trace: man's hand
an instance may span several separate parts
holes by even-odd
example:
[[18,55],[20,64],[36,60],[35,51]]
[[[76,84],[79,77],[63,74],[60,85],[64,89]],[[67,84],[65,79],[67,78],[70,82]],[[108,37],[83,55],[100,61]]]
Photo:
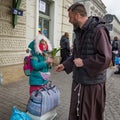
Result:
[[84,65],[82,59],[78,58],[75,58],[73,61],[77,68],[78,67],[82,67]]
[[55,71],[60,72],[63,70],[64,70],[64,68],[63,64],[58,64],[60,65],[56,66]]

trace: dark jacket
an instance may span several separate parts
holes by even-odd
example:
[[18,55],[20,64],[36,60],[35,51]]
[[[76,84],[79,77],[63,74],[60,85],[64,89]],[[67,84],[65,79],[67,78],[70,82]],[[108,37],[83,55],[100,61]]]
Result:
[[[101,19],[97,17],[89,17],[88,19],[81,29],[79,28],[75,29],[76,39],[75,37],[73,49],[73,56],[63,63],[66,72],[69,73],[73,71],[73,80],[77,82],[77,83],[86,84],[95,84],[105,82],[106,78],[106,70],[109,66],[112,56],[112,48],[110,42],[109,32],[107,30],[104,25],[104,21]],[[80,58],[83,60],[84,66],[82,67],[76,67],[73,62],[74,58]]]
[[60,49],[61,62],[61,63],[67,59],[70,55],[70,49],[69,38],[67,38],[64,34],[61,38],[60,43],[61,51]]
[[64,34],[61,38],[60,43],[60,47],[63,49],[65,49],[70,52],[70,49],[69,38],[67,38]]
[[118,51],[119,43],[119,41],[117,40],[113,40],[112,47],[112,51]]

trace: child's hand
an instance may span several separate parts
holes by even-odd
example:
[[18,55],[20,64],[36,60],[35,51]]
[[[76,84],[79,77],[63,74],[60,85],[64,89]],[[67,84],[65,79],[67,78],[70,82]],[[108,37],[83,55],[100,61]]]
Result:
[[48,64],[52,64],[53,63],[53,59],[50,57],[48,57],[46,61]]

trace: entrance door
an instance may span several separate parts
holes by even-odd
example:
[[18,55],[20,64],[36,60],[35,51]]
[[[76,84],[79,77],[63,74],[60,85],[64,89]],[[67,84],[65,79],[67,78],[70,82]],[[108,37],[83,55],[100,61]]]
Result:
[[44,18],[40,17],[39,20],[39,31],[40,33],[45,35],[45,36],[49,38],[49,20],[48,20]]

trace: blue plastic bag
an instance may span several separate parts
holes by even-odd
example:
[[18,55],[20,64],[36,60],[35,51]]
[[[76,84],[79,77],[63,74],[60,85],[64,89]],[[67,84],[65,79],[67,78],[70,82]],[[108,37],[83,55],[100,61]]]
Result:
[[31,120],[30,116],[24,112],[23,112],[19,110],[14,106],[13,109],[12,114],[10,120]]
[[115,57],[115,64],[118,65],[120,64],[120,58],[119,57]]

